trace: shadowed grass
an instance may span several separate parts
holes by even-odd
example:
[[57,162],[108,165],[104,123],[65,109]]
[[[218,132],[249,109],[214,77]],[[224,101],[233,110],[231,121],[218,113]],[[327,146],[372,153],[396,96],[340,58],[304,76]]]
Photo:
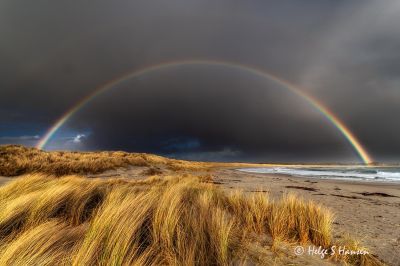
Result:
[[[88,179],[72,176],[58,178],[40,175],[28,175],[15,180],[0,188],[0,265],[226,265],[243,261],[258,263],[267,261],[279,263],[279,258],[258,243],[258,239],[264,236],[271,236],[270,248],[276,243],[311,243],[317,246],[327,246],[331,244],[331,232],[332,214],[326,208],[290,195],[286,195],[278,200],[269,199],[268,194],[260,193],[246,195],[238,191],[228,194],[208,183],[203,183],[197,177],[152,177],[145,180],[136,181],[120,179]],[[357,255],[342,260],[357,265],[366,265],[364,260],[370,261]],[[258,245],[258,249],[251,248]]]

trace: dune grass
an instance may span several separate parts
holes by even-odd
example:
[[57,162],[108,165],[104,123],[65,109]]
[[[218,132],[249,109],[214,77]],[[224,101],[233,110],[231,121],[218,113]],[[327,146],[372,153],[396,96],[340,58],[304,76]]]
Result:
[[153,174],[155,167],[160,165],[170,170],[177,171],[187,169],[197,169],[211,167],[207,163],[176,160],[150,154],[138,153],[128,153],[119,151],[111,152],[106,151],[96,152],[78,152],[56,151],[48,152],[33,148],[16,145],[4,145],[0,147],[0,176],[16,176],[31,173],[44,173],[59,176],[75,174],[97,174],[106,171],[122,167],[135,166],[149,167]]
[[[277,200],[270,199],[266,193],[245,194],[241,192],[227,193],[196,177],[161,177],[153,176],[144,180],[106,179],[89,179],[75,176],[57,177],[33,174],[18,178],[0,188],[0,265],[228,265],[246,262],[259,263],[269,261],[279,265],[279,257],[271,258],[274,243],[308,243],[326,247],[332,243],[331,231],[332,215],[329,210],[312,202],[303,200],[292,195],[287,195]],[[367,265],[373,258],[360,258],[353,256],[347,258],[334,258],[357,265]],[[262,237],[266,237],[271,240],[262,244]],[[258,249],[253,249],[254,245],[258,245]]]

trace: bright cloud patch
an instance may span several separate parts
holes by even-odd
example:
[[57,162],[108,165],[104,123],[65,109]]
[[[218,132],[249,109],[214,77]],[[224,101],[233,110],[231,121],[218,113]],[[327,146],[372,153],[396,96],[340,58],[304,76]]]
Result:
[[82,138],[83,139],[87,136],[84,134],[79,134],[71,141],[74,143],[80,143],[82,142]]

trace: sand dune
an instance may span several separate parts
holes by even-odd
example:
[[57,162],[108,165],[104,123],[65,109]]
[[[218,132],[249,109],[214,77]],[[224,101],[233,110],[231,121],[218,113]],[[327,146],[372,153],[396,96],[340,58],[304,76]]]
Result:
[[[353,233],[352,226],[361,225],[360,221],[344,216],[332,203],[337,196],[326,194],[331,185],[271,176],[242,173],[231,168],[241,165],[177,161],[152,155],[115,152],[83,153],[54,152],[48,153],[16,146],[10,146],[1,148],[0,167],[3,175],[8,174],[16,177],[4,177],[0,192],[0,265],[233,265],[282,265],[295,264],[322,265],[336,263],[347,263],[351,265],[381,265],[383,260],[389,263],[395,263],[394,259],[387,258],[391,251],[362,245],[374,243],[366,241],[361,244],[346,235],[347,228]],[[318,255],[296,255],[295,250],[298,245],[306,250],[311,247],[325,249],[331,253],[334,246],[345,246],[351,250],[362,250],[370,253],[354,255],[342,254],[329,255],[323,259]],[[381,194],[360,194],[355,197],[381,197]],[[82,176],[65,176],[61,173],[73,173],[78,171]],[[300,192],[298,196],[292,193],[279,193],[285,190]],[[382,191],[381,192],[394,195],[394,191]],[[397,197],[390,197],[395,206]],[[24,172],[23,176],[14,176],[20,171]],[[369,209],[367,213],[376,212],[376,209]],[[310,196],[306,193],[320,194]]]

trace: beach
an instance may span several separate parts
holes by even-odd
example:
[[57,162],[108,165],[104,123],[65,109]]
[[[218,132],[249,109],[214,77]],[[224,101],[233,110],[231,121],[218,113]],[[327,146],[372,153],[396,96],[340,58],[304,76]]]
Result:
[[216,169],[213,174],[213,179],[216,184],[227,190],[239,189],[251,193],[259,193],[256,191],[268,191],[274,198],[288,192],[297,194],[325,205],[335,213],[334,232],[334,237],[339,239],[348,233],[353,237],[360,240],[362,245],[366,247],[389,265],[400,265],[400,259],[398,255],[400,251],[400,184],[394,183],[351,181],[296,177],[286,175],[251,173],[243,172],[234,168]]
[[[269,200],[277,200],[287,193],[297,194],[296,203],[302,202],[301,198],[327,207],[335,215],[331,232],[333,237],[332,243],[350,243],[345,239],[355,239],[361,243],[356,246],[368,251],[389,265],[400,265],[398,256],[400,249],[400,183],[394,182],[379,182],[372,179],[359,181],[349,180],[330,179],[326,177],[302,177],[280,173],[267,173],[245,172],[245,168],[270,169],[290,168],[297,170],[301,167],[321,169],[321,166],[277,165],[271,165],[228,163],[204,163],[172,160],[152,155],[128,154],[119,153],[67,154],[54,153],[50,154],[40,154],[35,155],[36,161],[30,161],[32,170],[27,171],[28,176],[36,172],[34,167],[41,166],[42,171],[46,170],[48,175],[63,170],[62,174],[52,177],[56,180],[64,175],[73,174],[80,169],[85,169],[78,175],[85,178],[78,182],[86,182],[101,183],[120,179],[121,184],[135,180],[142,182],[149,178],[155,182],[172,177],[191,178],[195,177],[205,183],[211,183],[228,193],[232,191],[239,190],[247,194],[269,193]],[[280,245],[286,247],[287,262],[294,262],[298,265],[314,265],[331,264],[329,260],[322,260],[317,256],[311,256],[306,252],[301,256],[297,256],[289,240],[289,245]],[[26,169],[26,165],[22,163],[23,168],[17,164],[12,167],[4,167],[3,173]],[[3,174],[0,178],[0,185],[5,185],[19,176],[7,177]],[[310,242],[303,243],[305,251],[310,246]],[[23,158],[24,152],[18,152],[18,158]],[[277,255],[271,249],[271,257]],[[77,156],[81,160],[70,160]],[[52,160],[46,160],[47,156],[51,156]],[[86,169],[95,169],[91,173]],[[299,245],[295,240],[292,245]],[[18,159],[12,162],[18,163]],[[324,168],[333,166],[323,166]]]
[[[361,245],[389,265],[400,265],[400,259],[398,255],[400,251],[400,183],[390,182],[342,180],[323,178],[309,178],[278,174],[264,173],[252,173],[241,171],[245,168],[234,166],[236,167],[215,167],[207,171],[191,170],[189,174],[202,176],[207,175],[211,176],[214,184],[227,191],[241,190],[247,193],[253,193],[268,192],[272,198],[278,198],[285,193],[292,193],[321,204],[331,209],[335,216],[333,227],[333,238],[339,240],[347,236],[359,240]],[[127,169],[111,170],[91,177],[111,178],[120,177],[142,179],[143,168],[133,167]],[[163,173],[167,175],[173,173],[164,168]]]

